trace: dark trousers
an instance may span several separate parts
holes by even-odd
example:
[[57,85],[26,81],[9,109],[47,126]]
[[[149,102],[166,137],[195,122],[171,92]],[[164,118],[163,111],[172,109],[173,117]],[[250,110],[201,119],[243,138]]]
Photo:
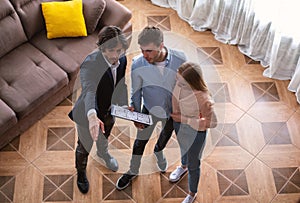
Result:
[[[79,171],[85,171],[87,166],[88,156],[90,152],[94,142],[90,134],[89,128],[84,126],[77,125],[78,139],[77,145],[75,153],[75,161],[76,169]],[[99,134],[98,139],[96,142],[97,149],[98,153],[99,153],[104,156],[108,154],[108,138],[110,134],[114,124],[114,120],[112,116],[110,115],[106,115],[108,116],[103,116],[101,120],[104,122],[105,131],[104,135],[101,131],[101,129],[99,129]]]
[[[160,118],[153,115],[152,116],[153,124],[142,130],[138,130],[136,139],[135,139],[133,147],[132,156],[130,164],[130,173],[137,174],[138,174],[141,162],[141,159],[145,149],[145,147],[149,140],[155,128],[156,124],[160,121],[162,122],[162,131],[161,131],[158,139],[154,149],[154,153],[158,154],[162,154],[161,152],[165,147],[171,136],[174,129],[173,124],[173,120],[171,117],[167,119],[168,118]],[[143,113],[149,114],[149,112],[147,109],[143,108]]]

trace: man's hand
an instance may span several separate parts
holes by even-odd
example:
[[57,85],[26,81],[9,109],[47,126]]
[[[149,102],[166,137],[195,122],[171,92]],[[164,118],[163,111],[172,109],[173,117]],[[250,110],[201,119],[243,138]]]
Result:
[[126,108],[132,112],[134,111],[134,107],[133,106],[129,106]]
[[[143,128],[144,130],[145,126],[143,123],[135,122],[134,123],[135,127],[142,130]],[[133,106],[129,106],[128,109],[129,110],[132,112],[134,111],[134,107]]]
[[143,123],[135,122],[134,123],[135,127],[142,130],[143,128],[144,130],[145,126]]
[[99,126],[101,130],[104,134],[105,133],[104,124],[97,116],[96,114],[92,114],[88,117],[89,123],[89,130],[93,140],[96,141],[97,141],[99,133]]

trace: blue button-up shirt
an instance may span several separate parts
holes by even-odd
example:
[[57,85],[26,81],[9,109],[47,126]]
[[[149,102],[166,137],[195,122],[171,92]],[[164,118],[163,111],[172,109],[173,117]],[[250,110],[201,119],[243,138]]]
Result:
[[162,74],[157,66],[153,64],[148,63],[142,55],[137,56],[133,60],[131,68],[131,105],[136,109],[134,110],[140,112],[143,104],[149,112],[154,115],[161,118],[168,118],[172,110],[172,92],[176,82],[175,80],[177,71],[180,65],[186,61],[186,57],[183,52],[171,49],[166,49],[168,50],[168,54],[165,61],[166,65],[164,69]]

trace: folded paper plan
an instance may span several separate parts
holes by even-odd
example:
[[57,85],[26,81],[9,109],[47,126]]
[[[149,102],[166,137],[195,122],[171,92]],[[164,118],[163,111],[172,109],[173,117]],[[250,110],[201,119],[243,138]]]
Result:
[[137,112],[131,111],[126,108],[120,107],[122,106],[112,105],[111,110],[111,115],[121,118],[137,122],[149,125],[151,125],[153,124],[152,117],[153,116]]

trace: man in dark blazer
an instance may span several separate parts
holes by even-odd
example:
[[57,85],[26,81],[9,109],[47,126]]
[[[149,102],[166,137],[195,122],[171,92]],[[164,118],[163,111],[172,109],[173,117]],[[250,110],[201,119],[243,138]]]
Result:
[[97,155],[105,161],[106,167],[114,171],[118,170],[118,161],[108,153],[108,138],[113,127],[114,123],[114,119],[110,113],[111,104],[127,105],[128,101],[127,96],[127,87],[125,81],[125,75],[127,63],[125,52],[128,47],[127,41],[123,33],[118,27],[112,26],[106,26],[99,33],[98,50],[87,56],[80,68],[80,80],[82,89],[81,93],[72,110],[68,116],[76,123],[78,135],[78,143],[75,154],[76,159],[77,179],[77,185],[80,191],[85,194],[89,189],[89,183],[86,175],[86,171],[88,156],[95,140],[97,149]]

